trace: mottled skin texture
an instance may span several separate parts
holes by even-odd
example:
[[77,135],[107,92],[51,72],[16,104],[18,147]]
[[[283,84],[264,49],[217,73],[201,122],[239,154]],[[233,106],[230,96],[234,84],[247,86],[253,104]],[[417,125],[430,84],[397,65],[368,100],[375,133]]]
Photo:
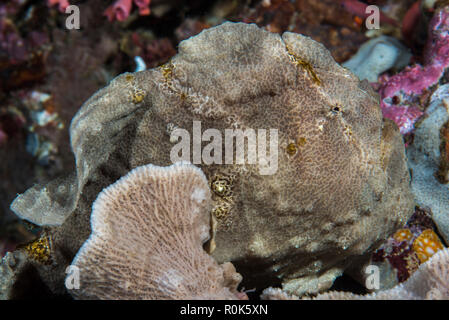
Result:
[[[278,171],[273,175],[260,175],[257,165],[199,165],[213,185],[216,178],[227,181],[230,193],[226,198],[212,187],[215,210],[211,213],[217,216],[214,257],[220,262],[232,261],[244,278],[243,286],[259,288],[282,281],[288,291],[299,294],[326,289],[354,258],[373,250],[385,238],[405,223],[414,210],[401,136],[393,123],[383,120],[377,97],[367,84],[358,80],[351,72],[335,63],[330,54],[321,44],[299,34],[285,33],[282,37],[262,30],[253,25],[226,23],[180,43],[178,55],[164,66],[139,73],[121,75],[87,101],[72,121],[71,140],[77,166],[77,193],[69,195],[75,198],[75,210],[54,233],[55,256],[64,251],[66,258],[60,263],[68,263],[89,234],[88,219],[91,203],[100,190],[133,168],[145,164],[170,165],[170,128],[185,128],[192,134],[192,120],[201,121],[202,129],[215,128],[223,131],[228,128],[279,129]],[[16,212],[29,201],[25,195],[16,200]],[[22,215],[31,220],[33,215]]]

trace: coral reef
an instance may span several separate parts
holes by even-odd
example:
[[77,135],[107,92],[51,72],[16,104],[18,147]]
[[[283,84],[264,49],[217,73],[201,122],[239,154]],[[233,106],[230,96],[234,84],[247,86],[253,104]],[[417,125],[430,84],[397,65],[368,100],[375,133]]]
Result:
[[22,272],[25,268],[26,261],[26,257],[22,251],[15,251],[13,252],[9,252],[2,258],[0,266],[0,300],[14,299],[16,296],[14,289]]
[[48,6],[52,7],[54,6],[58,6],[58,10],[62,13],[66,13],[65,12],[67,8],[70,4],[71,3],[67,0],[47,0],[47,2]]
[[413,211],[414,205],[410,189],[402,139],[393,122],[383,120],[376,96],[370,86],[336,63],[322,45],[305,36],[287,32],[280,36],[247,24],[225,23],[180,43],[179,53],[166,64],[158,68],[132,74],[126,73],[116,78],[86,102],[71,122],[71,143],[76,161],[76,172],[65,179],[33,187],[14,201],[11,208],[21,217],[46,227],[53,221],[50,229],[52,265],[41,265],[39,272],[46,285],[55,293],[64,293],[63,280],[65,268],[89,235],[90,206],[100,191],[135,167],[147,164],[171,165],[170,154],[176,140],[170,135],[175,128],[186,130],[192,136],[193,121],[201,121],[202,129],[214,128],[223,133],[225,129],[279,129],[278,145],[274,151],[270,146],[270,155],[278,154],[278,169],[273,175],[263,175],[259,171],[271,163],[223,165],[198,163],[209,181],[213,194],[213,257],[220,263],[231,261],[244,276],[244,285],[261,287],[282,282],[287,291],[299,294],[326,290],[355,257],[367,256],[390,234],[404,225]]
[[[436,253],[433,257],[423,264],[420,267],[407,281],[398,285],[392,289],[380,291],[366,295],[358,295],[348,292],[342,292],[332,291],[317,295],[313,300],[449,300],[449,247]],[[298,296],[292,295],[278,288],[269,287],[263,291],[261,298],[267,300],[299,300]],[[304,301],[312,298],[303,298]]]
[[412,189],[417,202],[420,206],[430,208],[433,219],[440,233],[448,244],[449,242],[449,185],[446,183],[441,183],[438,178],[440,170],[442,156],[441,149],[442,141],[441,131],[444,126],[449,120],[449,84],[445,84],[437,89],[431,97],[429,106],[426,111],[427,117],[420,123],[416,129],[413,144],[407,149],[408,164],[412,172]]
[[[88,30],[81,30],[71,33],[51,27],[55,19],[65,18],[54,10],[48,10],[44,1],[35,4],[28,1],[15,1],[0,5],[0,46],[5,50],[0,50],[0,130],[2,138],[0,149],[1,164],[0,169],[0,227],[8,233],[1,236],[13,238],[20,243],[27,240],[21,237],[21,233],[7,225],[14,225],[17,218],[9,209],[9,205],[16,195],[35,183],[52,180],[74,166],[74,162],[69,143],[68,127],[72,118],[83,102],[96,91],[107,83],[110,77],[117,74],[122,69],[105,65],[107,61],[114,62],[110,58],[117,55],[118,45],[111,39],[117,36],[111,27],[108,34],[96,35]],[[96,0],[81,6],[83,25],[87,25],[99,17],[107,26],[111,25],[101,17],[101,11],[94,16]],[[26,11],[26,18],[20,19]]]
[[438,237],[433,230],[425,229],[413,242],[413,249],[416,253],[421,263],[425,262],[431,257],[438,251],[443,249],[443,245]]
[[16,110],[12,109],[0,113],[0,147],[4,146],[9,142],[7,141],[13,139],[19,134],[25,123],[25,120],[22,114]]
[[449,247],[444,250],[441,250],[426,262],[422,264],[418,270],[406,281],[389,290],[380,291],[367,295],[363,296],[342,292],[330,292],[321,294],[313,299],[320,300],[387,300],[449,300],[449,272],[448,268],[449,264]]
[[[81,22],[83,29],[75,32],[67,32],[64,27],[65,14],[60,14],[55,10],[48,10],[47,1],[10,0],[0,2],[0,174],[0,236],[19,243],[27,240],[21,238],[22,233],[15,229],[17,218],[9,209],[9,205],[16,195],[35,183],[50,180],[73,167],[73,157],[71,153],[67,128],[73,116],[84,101],[107,82],[109,76],[114,76],[127,69],[122,66],[117,67],[117,52],[114,52],[114,60],[110,59],[110,55],[102,49],[102,44],[112,38],[118,38],[110,24],[101,15],[102,10],[96,9],[100,2],[102,6],[104,1],[98,0],[82,1],[71,1],[82,9]],[[39,95],[47,99],[36,99]],[[105,33],[104,24],[109,28]],[[95,24],[95,32],[91,31]]]
[[107,17],[109,21],[114,21],[115,19],[119,21],[125,21],[129,17],[133,4],[133,3],[138,7],[139,11],[139,15],[150,15],[150,0],[117,0],[114,4],[107,8],[104,13]]
[[147,69],[159,66],[168,61],[176,52],[170,39],[164,38],[154,39],[154,37],[147,36],[144,34],[133,33],[122,39],[121,49],[130,56],[141,57],[145,63]]
[[379,249],[374,252],[370,261],[366,265],[361,268],[361,272],[354,274],[355,277],[360,279],[360,282],[365,283],[369,274],[365,273],[366,267],[372,265],[379,267],[380,272],[379,289],[389,289],[406,280],[418,269],[419,265],[426,261],[438,251],[445,247],[435,231],[436,227],[429,212],[420,208],[416,208],[415,212],[407,223],[403,228],[398,230],[382,244]]
[[26,250],[19,249],[12,252],[8,252],[2,259],[0,265],[0,300],[15,299],[45,299],[54,298],[53,294],[41,280],[38,270],[40,262],[31,260]]
[[352,13],[350,12],[338,2],[333,0],[324,0],[320,1],[308,0],[299,0],[295,1],[281,0],[274,0],[267,2],[262,1],[254,8],[246,8],[240,13],[238,21],[242,21],[248,23],[255,23],[260,26],[271,32],[281,33],[288,31],[299,33],[308,36],[324,45],[327,49],[331,51],[332,55],[337,62],[342,62],[348,59],[367,38],[361,32],[361,24],[356,21]]
[[236,290],[241,278],[230,262],[219,266],[215,260],[204,251],[203,245],[210,237],[210,212],[211,200],[208,182],[201,170],[189,164],[175,164],[166,168],[149,165],[133,169],[130,173],[102,191],[94,203],[91,217],[92,233],[88,240],[84,243],[71,265],[79,269],[80,279],[79,287],[70,291],[75,298],[83,299],[237,299]]
[[45,75],[45,61],[48,54],[48,36],[40,31],[33,31],[28,33],[26,37],[23,37],[20,32],[10,19],[8,15],[4,17],[0,16],[0,69],[1,73],[0,78],[0,90],[3,91],[13,90],[33,82],[41,80]]
[[2,257],[8,252],[13,252],[15,248],[14,244],[10,243],[8,240],[4,239],[0,239],[0,258],[4,258]]
[[380,80],[380,86],[379,93],[381,97],[381,106],[384,117],[391,119],[397,124],[402,134],[410,133],[414,128],[414,124],[423,114],[420,107],[420,98],[423,93],[437,83],[443,75],[449,64],[449,6],[437,10],[429,25],[429,34],[424,55],[424,65],[417,64],[411,67],[407,67],[401,72],[392,76],[384,75]]
[[413,32],[418,24],[421,13],[420,7],[421,3],[421,0],[414,2],[412,6],[409,9],[404,16],[403,23],[402,21],[401,31],[404,39],[410,39],[412,36]]

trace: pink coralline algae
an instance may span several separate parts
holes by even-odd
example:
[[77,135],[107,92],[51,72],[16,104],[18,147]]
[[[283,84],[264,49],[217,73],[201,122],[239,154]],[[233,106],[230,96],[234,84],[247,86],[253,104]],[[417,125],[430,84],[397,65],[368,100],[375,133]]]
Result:
[[391,119],[397,124],[402,134],[410,133],[414,127],[414,123],[424,114],[419,108],[420,97],[429,88],[436,84],[444,73],[445,69],[449,67],[449,6],[448,6],[436,12],[429,25],[429,35],[426,46],[424,56],[424,65],[417,64],[413,66],[405,68],[402,72],[392,76],[385,75],[379,78],[380,86],[381,106],[384,117]]
[[68,0],[47,0],[47,3],[49,7],[52,7],[58,5],[58,8],[60,12],[65,13],[66,9],[70,4]]
[[109,21],[114,21],[115,19],[119,21],[125,21],[129,17],[132,7],[133,2],[138,7],[139,11],[139,15],[150,15],[150,9],[149,7],[151,0],[117,0],[114,4],[110,6],[105,10],[104,15],[106,15]]

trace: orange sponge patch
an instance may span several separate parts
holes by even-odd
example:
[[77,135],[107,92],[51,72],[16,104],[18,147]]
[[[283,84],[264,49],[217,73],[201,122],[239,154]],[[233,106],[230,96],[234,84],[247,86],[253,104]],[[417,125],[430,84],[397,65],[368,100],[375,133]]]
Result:
[[393,236],[396,241],[400,242],[405,241],[409,241],[411,240],[413,236],[412,232],[408,229],[400,229]]
[[422,263],[426,261],[438,251],[444,249],[443,245],[438,237],[432,229],[426,229],[417,237],[413,243],[413,249],[417,254],[420,261]]

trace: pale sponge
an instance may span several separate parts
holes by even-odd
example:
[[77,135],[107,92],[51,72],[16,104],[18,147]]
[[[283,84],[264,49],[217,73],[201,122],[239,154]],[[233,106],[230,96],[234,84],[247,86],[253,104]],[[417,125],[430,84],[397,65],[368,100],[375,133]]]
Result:
[[397,68],[399,69],[406,66],[409,62],[412,55],[399,41],[392,37],[385,36],[381,36],[370,40],[363,44],[354,56],[343,64],[343,66],[348,68],[362,80],[366,79],[371,82],[377,82],[379,75],[392,68]]
[[219,266],[215,260],[204,251],[202,246],[209,238],[211,198],[207,180],[201,170],[189,164],[176,164],[169,167],[160,167],[148,165],[137,168],[101,192],[94,203],[91,218],[92,234],[83,245],[71,265],[79,268],[80,288],[69,291],[75,298],[86,299],[237,299],[233,292],[237,293],[236,288],[241,279],[230,262]]

